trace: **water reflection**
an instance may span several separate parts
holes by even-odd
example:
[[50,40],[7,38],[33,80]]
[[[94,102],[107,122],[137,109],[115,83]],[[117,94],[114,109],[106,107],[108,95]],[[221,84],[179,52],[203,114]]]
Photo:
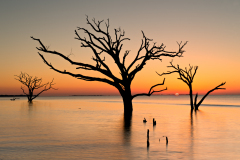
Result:
[[34,102],[28,102],[28,108],[29,112],[33,111],[34,104],[32,103]]
[[194,150],[195,146],[194,143],[198,137],[196,137],[197,133],[195,130],[198,130],[194,128],[198,128],[198,123],[197,121],[198,113],[201,113],[201,110],[198,110],[192,113],[191,111],[190,115],[190,119],[189,132],[189,141],[190,139],[189,146],[189,158],[194,159]]
[[130,146],[131,140],[131,131],[132,119],[132,115],[130,116],[126,116],[124,113],[123,118],[123,139],[124,145],[129,146]]
[[32,111],[36,111],[37,105],[35,102],[29,103],[31,102],[22,102],[21,105],[21,110],[22,112],[20,113],[24,114],[28,113],[26,114],[30,115],[34,112]]
[[[208,107],[204,107],[196,113],[190,114],[189,106],[165,105],[152,104],[146,107],[146,104],[137,104],[134,111],[134,115],[130,117],[125,117],[122,112],[122,104],[111,103],[107,106],[106,103],[83,101],[72,101],[72,99],[68,99],[34,101],[31,105],[25,101],[1,101],[0,110],[0,115],[1,119],[0,124],[1,128],[0,133],[0,159],[18,159],[19,156],[26,160],[33,159],[89,159],[130,159],[220,159],[225,156],[231,159],[240,159],[239,148],[240,141],[239,134],[240,129],[239,120],[240,108]],[[150,145],[147,149],[147,129],[149,129],[149,139]],[[154,116],[158,124],[154,127],[152,121]],[[145,123],[142,121],[145,116],[149,122]],[[167,136],[169,141],[168,145],[166,145],[166,137],[162,136]]]
[[[189,138],[190,138],[189,153],[190,155],[188,156],[192,159],[193,159],[193,155],[194,141],[194,129],[193,118],[193,114],[191,111],[190,116],[190,130],[189,134],[190,132]],[[197,110],[195,113],[195,118],[197,114]]]

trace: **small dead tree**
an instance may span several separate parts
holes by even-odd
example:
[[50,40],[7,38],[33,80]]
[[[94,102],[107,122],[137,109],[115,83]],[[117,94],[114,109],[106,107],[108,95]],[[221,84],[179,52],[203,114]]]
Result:
[[[140,46],[133,61],[126,65],[126,59],[130,52],[128,49],[123,54],[122,51],[123,42],[130,39],[124,37],[126,33],[119,28],[114,30],[114,34],[112,37],[109,31],[109,20],[105,23],[105,27],[103,30],[102,23],[104,21],[95,21],[95,18],[90,22],[87,16],[86,20],[87,23],[93,31],[91,32],[85,28],[79,27],[75,31],[76,39],[80,41],[82,47],[89,48],[93,53],[93,59],[94,64],[90,64],[79,62],[74,61],[67,56],[61,53],[54,50],[50,50],[43,44],[41,40],[33,37],[30,37],[41,45],[36,49],[42,52],[59,56],[71,64],[76,66],[76,69],[81,70],[87,70],[96,71],[102,74],[106,78],[96,77],[93,75],[84,75],[80,73],[76,73],[65,70],[58,69],[46,60],[43,54],[38,53],[45,63],[53,70],[62,74],[66,74],[81,80],[90,81],[94,81],[103,82],[108,84],[117,88],[119,92],[123,99],[124,107],[124,111],[125,115],[131,115],[133,110],[132,105],[132,101],[134,97],[141,96],[149,96],[155,92],[160,92],[167,89],[159,90],[155,90],[156,87],[164,84],[164,81],[160,84],[153,85],[150,89],[148,93],[144,93],[140,94],[132,95],[131,90],[131,84],[134,78],[138,72],[142,70],[147,61],[152,60],[161,60],[162,57],[181,57],[184,52],[183,47],[188,43],[178,43],[179,49],[175,52],[166,51],[164,43],[158,46],[154,43],[150,46],[151,39],[147,38],[142,31],[143,38]],[[106,63],[104,55],[110,57],[115,63],[119,71],[120,76],[114,74],[110,67],[108,63]],[[83,31],[87,37],[80,36],[79,31]]]
[[[54,88],[53,87],[54,83],[53,82],[54,78],[51,82],[49,82],[42,84],[42,78],[41,78],[30,76],[26,73],[22,73],[22,71],[20,75],[14,75],[18,78],[14,78],[23,84],[24,86],[21,86],[21,88],[23,92],[27,97],[29,102],[31,103],[33,99],[34,99],[39,96],[39,95],[45,91],[52,89],[58,90]],[[38,89],[41,89],[41,91],[37,94],[34,95],[33,91]],[[28,91],[23,90],[25,85],[27,87]]]
[[221,88],[221,86],[225,85],[226,82],[222,83],[216,87],[208,91],[201,99],[197,104],[197,102],[198,92],[195,96],[194,103],[193,100],[193,93],[192,86],[193,80],[196,74],[198,67],[199,66],[193,66],[189,65],[189,68],[185,67],[185,70],[179,67],[179,65],[175,66],[170,61],[170,66],[167,67],[173,68],[173,71],[169,71],[165,73],[160,74],[156,73],[160,76],[168,74],[177,73],[179,74],[179,79],[188,85],[189,89],[190,103],[191,107],[191,111],[193,111],[195,108],[195,111],[198,110],[199,106],[201,105],[203,101],[209,94],[215,90],[221,89],[225,89],[226,88]]

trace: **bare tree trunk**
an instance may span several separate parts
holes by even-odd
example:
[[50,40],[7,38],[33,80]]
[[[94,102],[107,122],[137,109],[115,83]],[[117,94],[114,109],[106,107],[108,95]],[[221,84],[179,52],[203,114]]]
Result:
[[191,109],[191,113],[194,109],[193,101],[193,97],[192,93],[193,95],[192,90],[192,86],[193,85],[189,84],[190,93],[189,91],[190,99]]
[[124,123],[127,128],[127,126],[129,127],[131,126],[132,114],[133,110],[132,101],[131,91],[129,89],[127,93],[125,89],[125,92],[121,94],[123,100],[124,108]]
[[133,97],[131,93],[131,86],[130,88],[131,82],[127,82],[124,84],[125,85],[120,88],[122,89],[119,89],[119,93],[121,94],[123,100],[124,110],[124,117],[128,119],[129,118],[132,116],[133,107],[132,105],[132,101]]
[[127,96],[125,96],[123,97],[124,109],[124,114],[127,116],[131,116],[132,114],[133,109],[132,102],[132,98]]
[[33,94],[30,88],[29,90],[29,94],[27,95],[28,99],[28,102],[31,103],[32,103],[32,100]]
[[196,105],[195,107],[195,111],[197,111],[199,107],[199,105]]

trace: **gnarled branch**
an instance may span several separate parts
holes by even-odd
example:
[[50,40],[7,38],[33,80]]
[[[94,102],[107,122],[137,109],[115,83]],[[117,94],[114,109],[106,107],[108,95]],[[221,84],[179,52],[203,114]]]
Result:
[[220,87],[226,84],[226,82],[224,82],[214,88],[208,91],[201,99],[197,104],[197,100],[198,94],[195,95],[195,101],[194,102],[195,106],[195,110],[198,110],[199,107],[207,96],[212,92],[219,89],[224,89],[224,90],[227,88],[222,88]]
[[55,71],[63,74],[67,74],[78,79],[81,79],[87,81],[98,81],[107,83],[111,85],[115,86],[114,82],[107,79],[102,78],[98,78],[89,76],[85,76],[81,74],[76,74],[66,71],[67,70],[62,71],[58,69],[53,66],[45,59],[43,55],[39,53],[40,57],[43,59],[44,63],[48,65],[49,67]]
[[179,74],[179,78],[178,79],[182,80],[184,82],[189,86],[193,83],[193,80],[197,71],[198,67],[199,66],[194,66],[194,67],[189,64],[189,69],[187,68],[185,68],[185,70],[180,68],[179,65],[176,66],[172,64],[172,60],[170,63],[170,66],[167,67],[172,68],[173,68],[173,71],[163,72],[165,73],[160,74],[156,72],[159,76],[175,73],[178,73]]
[[[152,39],[147,38],[142,30],[143,38],[142,44],[140,47],[137,55],[133,62],[130,65],[127,70],[129,71],[130,69],[137,61],[142,60],[138,66],[129,74],[130,76],[130,77],[134,78],[137,72],[138,72],[143,69],[144,66],[148,60],[156,60],[154,59],[162,60],[161,57],[181,57],[184,52],[183,47],[187,44],[187,40],[182,46],[182,43],[178,43],[179,47],[178,51],[177,52],[173,52],[167,51],[165,49],[166,46],[163,44],[159,45],[161,46],[156,46],[156,43],[152,44],[154,45],[150,47],[150,41],[152,41]],[[139,58],[139,54],[144,48],[145,50],[145,55],[140,57]]]
[[161,92],[167,90],[167,86],[165,89],[159,90],[154,90],[155,87],[162,85],[164,85],[165,79],[165,77],[163,81],[163,82],[159,84],[154,85],[150,88],[148,93],[144,93],[136,94],[132,96],[132,99],[138,96],[150,96],[154,93],[157,92]]

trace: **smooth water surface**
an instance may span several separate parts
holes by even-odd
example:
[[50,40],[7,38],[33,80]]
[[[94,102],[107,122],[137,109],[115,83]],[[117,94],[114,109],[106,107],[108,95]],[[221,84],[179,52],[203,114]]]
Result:
[[[7,98],[0,98],[0,160],[40,160],[51,159],[51,160],[66,159],[155,159],[240,159],[240,96],[209,96],[200,107],[200,111],[196,113],[190,114],[189,97],[185,95],[179,96],[167,95],[169,96],[161,96],[141,97],[134,99],[132,120],[130,126],[126,126],[124,123],[122,99],[118,96],[89,96],[55,97],[38,97],[32,104],[28,104],[26,98],[22,98],[11,101]],[[150,145],[147,149],[147,128],[150,132]],[[153,126],[152,120],[154,117],[157,122],[157,126]],[[169,141],[168,145],[166,145],[166,139],[162,136],[167,136]],[[143,123],[144,116],[148,120],[147,124]]]

